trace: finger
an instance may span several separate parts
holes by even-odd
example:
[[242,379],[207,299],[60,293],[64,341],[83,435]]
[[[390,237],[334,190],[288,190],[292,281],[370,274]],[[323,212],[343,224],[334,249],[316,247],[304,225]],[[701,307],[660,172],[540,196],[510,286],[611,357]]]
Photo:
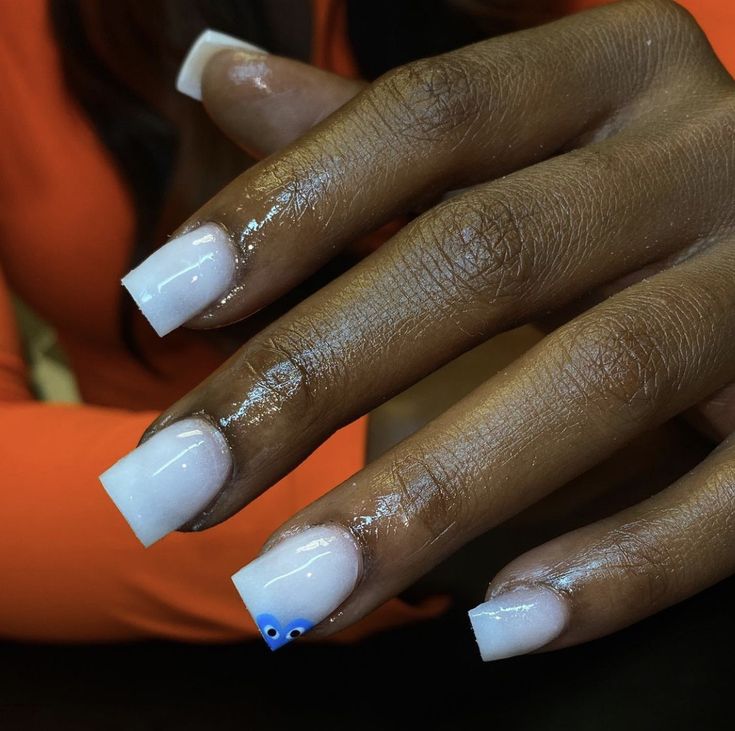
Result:
[[284,57],[235,50],[220,52],[211,59],[204,68],[202,79],[203,103],[209,115],[225,134],[246,150],[258,156],[264,156],[282,148],[297,139],[352,98],[366,85],[362,82],[351,80]]
[[[429,425],[308,508],[280,530],[269,551],[234,577],[239,590],[256,619],[269,613],[285,625],[292,619],[307,619],[324,632],[344,627],[395,595],[459,547],[585,471],[637,435],[669,419],[735,376],[735,250],[730,242],[617,295],[554,333],[528,354]],[[299,566],[318,555],[306,573]]]
[[604,520],[557,538],[523,555],[500,572],[492,582],[485,601],[469,613],[483,660],[493,660],[542,649],[551,650],[584,642],[610,634],[678,602],[733,574],[735,565],[735,439],[728,440],[701,465],[671,487],[643,503]]
[[[210,485],[213,501],[195,523],[201,528],[224,520],[289,471],[332,432],[441,365],[495,333],[555,309],[625,269],[710,238],[732,223],[730,192],[735,182],[732,166],[712,166],[709,156],[700,154],[703,140],[722,160],[735,158],[734,140],[720,124],[719,115],[703,115],[704,123],[679,129],[625,135],[555,159],[458,196],[422,216],[369,259],[317,293],[246,344],[228,363],[164,414],[153,429],[203,414],[221,430],[230,445],[234,471],[223,483]],[[684,183],[682,169],[699,182],[696,188]],[[664,144],[664,137],[673,134],[682,140],[681,145]]]
[[[244,173],[193,216],[173,239],[123,281],[146,315],[161,335],[186,321],[206,328],[234,321],[266,305],[304,279],[348,243],[399,214],[444,191],[459,188],[502,175],[590,139],[609,136],[632,119],[648,113],[654,96],[661,111],[726,75],[714,60],[690,65],[689,60],[702,57],[709,46],[694,22],[673,3],[638,0],[617,4],[566,19],[551,27],[526,31],[406,66],[376,82],[296,143]],[[611,68],[611,57],[625,64],[625,69]]]
[[704,434],[717,443],[723,440],[726,436],[735,432],[735,384],[729,384],[697,406],[688,414],[690,422]]

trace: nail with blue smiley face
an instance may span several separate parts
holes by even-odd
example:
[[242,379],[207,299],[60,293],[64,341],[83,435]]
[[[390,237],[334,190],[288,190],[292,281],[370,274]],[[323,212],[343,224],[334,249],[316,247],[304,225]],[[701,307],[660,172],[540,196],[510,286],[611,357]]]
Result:
[[313,627],[313,623],[305,619],[300,619],[294,620],[284,627],[274,615],[270,614],[261,614],[256,617],[255,620],[263,638],[271,650],[275,650],[305,634],[307,631]]
[[264,639],[271,649],[275,650],[303,635],[335,611],[353,591],[361,571],[361,555],[349,532],[335,526],[319,526],[288,537],[236,573],[232,579],[248,610],[255,620]]

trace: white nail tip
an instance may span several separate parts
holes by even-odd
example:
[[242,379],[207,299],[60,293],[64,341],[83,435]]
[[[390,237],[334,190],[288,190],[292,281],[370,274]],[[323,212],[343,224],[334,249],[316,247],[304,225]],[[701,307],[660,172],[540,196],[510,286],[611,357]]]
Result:
[[184,419],[164,428],[123,458],[101,475],[100,479],[106,491],[141,542],[147,547],[197,515],[216,495],[228,476],[231,466],[231,458],[226,441],[218,430],[202,419]]
[[561,634],[565,627],[568,619],[567,605],[556,593],[548,589],[538,588],[519,588],[496,597],[470,610],[469,617],[483,661],[489,661],[501,659],[531,652],[546,645]]
[[211,30],[205,30],[196,40],[191,47],[180,69],[176,82],[176,87],[178,91],[199,101],[202,99],[201,78],[207,63],[219,51],[229,49],[240,49],[257,53],[266,53],[264,50],[254,45],[223,33]]
[[285,539],[236,573],[232,578],[236,588],[259,628],[264,639],[273,651],[300,636],[334,612],[353,591],[361,569],[360,553],[353,539],[345,530],[332,526],[321,526],[309,529]]
[[124,277],[122,283],[159,336],[163,336],[180,326],[212,304],[226,292],[232,283],[235,269],[235,259],[233,247],[223,229],[214,224],[207,224],[170,240]]

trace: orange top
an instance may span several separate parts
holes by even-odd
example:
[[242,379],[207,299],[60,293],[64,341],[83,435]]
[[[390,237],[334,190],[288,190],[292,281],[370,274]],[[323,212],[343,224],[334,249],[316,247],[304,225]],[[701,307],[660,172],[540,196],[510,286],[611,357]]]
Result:
[[[291,514],[363,466],[365,425],[364,419],[337,433],[299,468],[230,521],[201,535],[173,534],[147,551],[140,547],[98,483],[97,476],[131,448],[157,412],[194,386],[220,364],[220,355],[198,334],[183,329],[160,341],[140,317],[135,323],[139,341],[163,377],[155,376],[128,353],[119,336],[120,279],[129,263],[134,227],[131,201],[107,152],[62,83],[58,52],[51,36],[45,0],[0,0],[2,104],[0,115],[0,429],[0,459],[4,478],[0,498],[0,572],[5,600],[0,603],[0,634],[18,639],[112,639],[151,636],[195,640],[224,640],[251,636],[255,631],[227,577],[255,556],[267,536]],[[78,381],[84,406],[40,404],[31,395],[7,289],[14,291],[56,329]],[[356,74],[344,33],[345,13],[340,0],[315,0],[315,63],[351,75]],[[681,2],[696,15],[726,64],[735,69],[735,4],[730,0],[689,0]],[[392,601],[351,634],[433,613],[439,602],[416,609]],[[578,7],[599,3],[580,0]]]
[[[196,332],[181,330],[160,341],[139,315],[135,329],[147,355],[164,376],[155,376],[126,351],[119,334],[120,279],[128,267],[134,230],[131,200],[107,152],[74,100],[65,93],[45,0],[0,0],[0,75],[3,80],[0,132],[0,429],[0,460],[3,470],[0,510],[5,528],[0,533],[0,565],[5,601],[0,602],[0,636],[38,640],[115,640],[149,636],[206,641],[240,639],[257,633],[228,577],[257,554],[270,533],[295,512],[364,466],[365,419],[340,430],[297,469],[229,522],[201,534],[174,534],[146,551],[138,543],[98,483],[98,475],[133,447],[156,413],[192,388],[222,362],[220,354]],[[7,290],[15,292],[55,328],[77,379],[85,405],[57,405],[33,400]],[[393,600],[344,637],[434,614],[443,602],[436,600],[417,609]],[[348,69],[349,55],[344,45],[337,62]]]

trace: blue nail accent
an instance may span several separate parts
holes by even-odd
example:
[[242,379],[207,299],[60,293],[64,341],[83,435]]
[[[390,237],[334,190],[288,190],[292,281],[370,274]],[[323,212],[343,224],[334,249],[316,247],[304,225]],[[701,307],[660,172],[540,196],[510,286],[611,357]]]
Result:
[[315,625],[307,619],[296,619],[292,621],[284,626],[273,614],[261,614],[256,617],[256,622],[263,638],[271,650],[276,650],[304,634]]

